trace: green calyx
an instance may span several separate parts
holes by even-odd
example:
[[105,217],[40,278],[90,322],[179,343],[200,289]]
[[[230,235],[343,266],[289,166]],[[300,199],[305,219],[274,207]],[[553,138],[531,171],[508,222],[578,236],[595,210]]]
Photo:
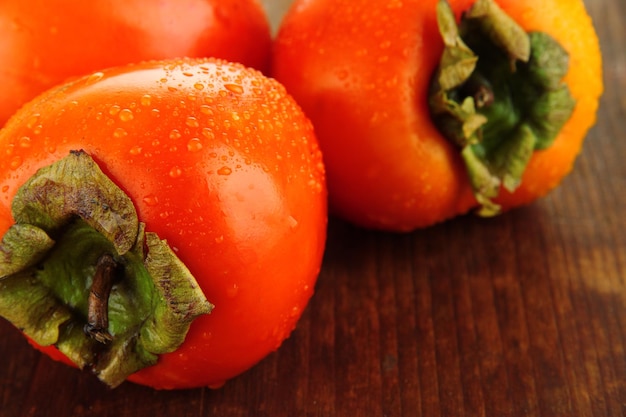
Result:
[[0,245],[0,313],[40,346],[54,345],[80,368],[90,370],[109,386],[115,387],[136,371],[156,363],[159,354],[175,351],[183,342],[192,321],[200,315],[211,313],[212,308],[192,275],[167,244],[154,233],[147,232],[139,221],[132,202],[99,168],[89,155],[82,151],[77,151],[50,166],[41,169],[19,190],[13,202],[12,211],[15,223],[5,234]]
[[533,152],[549,147],[574,110],[575,102],[562,80],[568,69],[568,54],[553,38],[542,32],[527,33],[492,0],[479,0],[464,14],[458,26],[452,10],[446,0],[439,0],[437,11],[439,28],[445,47],[438,69],[431,84],[429,103],[433,120],[443,135],[459,147],[476,198],[480,205],[478,214],[485,216],[497,215],[501,208],[493,201],[499,194],[501,187],[512,192],[520,185],[521,179]]

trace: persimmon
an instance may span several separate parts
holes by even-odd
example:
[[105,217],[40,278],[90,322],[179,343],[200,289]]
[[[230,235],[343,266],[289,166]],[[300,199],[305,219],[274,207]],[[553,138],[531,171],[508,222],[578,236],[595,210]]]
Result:
[[209,58],[151,61],[100,71],[47,91],[17,111],[0,133],[0,314],[24,333],[37,348],[54,358],[92,372],[112,388],[127,380],[161,389],[216,387],[246,370],[280,346],[294,328],[314,290],[326,239],[326,188],[321,154],[310,122],[280,84],[245,66]]
[[85,1],[63,0],[3,0],[0,4],[0,88],[3,92],[3,98],[0,102],[0,125],[4,123],[17,109],[43,91],[67,80],[110,67],[148,60],[184,57],[214,57],[240,63],[262,71],[267,71],[271,46],[270,26],[259,0],[91,0]]
[[599,100],[603,90],[601,53],[594,27],[582,0],[451,0],[447,2],[435,0],[296,0],[281,24],[275,44],[272,73],[298,101],[313,122],[326,163],[331,212],[361,226],[402,232],[428,226],[473,210],[483,215],[495,215],[531,202],[553,190],[572,169],[588,130],[595,123]]

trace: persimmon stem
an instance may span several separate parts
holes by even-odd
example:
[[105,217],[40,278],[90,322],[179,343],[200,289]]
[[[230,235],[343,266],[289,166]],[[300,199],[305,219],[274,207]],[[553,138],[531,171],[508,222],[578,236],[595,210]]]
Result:
[[88,322],[84,328],[85,333],[100,343],[106,344],[113,340],[113,336],[109,333],[108,326],[108,300],[115,280],[118,264],[111,254],[105,253],[98,258],[96,270],[90,290],[88,301]]
[[490,106],[494,103],[495,95],[492,85],[486,79],[475,72],[460,89],[463,96],[468,97],[473,97],[476,109],[482,109]]

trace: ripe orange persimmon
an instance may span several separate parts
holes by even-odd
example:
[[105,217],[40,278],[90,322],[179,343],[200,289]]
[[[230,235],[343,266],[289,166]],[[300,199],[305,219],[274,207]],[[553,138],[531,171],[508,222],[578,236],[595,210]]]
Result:
[[127,380],[161,389],[215,387],[245,371],[280,346],[294,328],[314,290],[326,242],[326,191],[322,157],[310,122],[280,84],[245,66],[210,58],[153,61],[103,70],[47,91],[18,111],[0,131],[0,306],[0,316],[15,324],[36,346],[50,356],[89,371],[112,388]]
[[262,71],[267,70],[271,45],[270,26],[259,0],[93,0],[85,1],[63,0],[3,0],[0,4],[0,88],[3,92],[3,98],[0,102],[0,125],[4,123],[17,109],[43,91],[67,80],[110,67],[148,60],[187,57],[214,57],[244,64]]
[[[531,202],[549,192],[569,173],[589,128],[594,124],[600,96],[603,90],[601,56],[596,32],[581,0],[452,0],[448,3],[436,0],[297,0],[283,21],[275,43],[272,75],[285,85],[313,121],[326,161],[331,212],[364,227],[401,231],[427,226],[475,209],[488,216]],[[475,65],[447,94],[438,88],[450,60],[462,70],[464,65]],[[497,39],[511,27],[525,45],[518,57],[511,50],[517,39]],[[462,112],[467,117],[455,125],[448,123]],[[460,140],[450,139],[450,131],[468,135]],[[490,38],[490,27],[497,27],[495,36]]]

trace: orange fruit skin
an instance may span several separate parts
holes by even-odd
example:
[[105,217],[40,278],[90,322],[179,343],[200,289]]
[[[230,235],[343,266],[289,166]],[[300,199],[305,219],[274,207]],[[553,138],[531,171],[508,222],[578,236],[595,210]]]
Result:
[[[434,224],[467,212],[477,207],[458,149],[441,135],[430,118],[427,100],[430,81],[444,49],[436,23],[436,0],[297,0],[283,20],[274,45],[272,73],[298,101],[314,124],[326,164],[331,212],[360,226],[391,231],[408,231]],[[512,194],[503,191],[497,202],[506,210],[532,201],[554,188],[571,169],[588,130],[595,122],[599,98],[602,92],[602,62],[597,35],[581,0],[498,0],[498,4],[528,31],[537,30],[547,32],[563,45],[570,55],[570,68],[565,80],[577,102],[574,113],[549,150],[535,153],[525,174],[520,188]],[[473,0],[451,0],[450,4],[458,16],[472,5]]]
[[74,78],[111,67],[150,60],[185,57],[214,57],[244,64],[262,71],[267,71],[271,46],[270,26],[259,0],[88,0],[84,1],[64,0],[1,0],[0,5],[0,85],[3,95],[0,105],[0,124],[4,124],[20,107],[46,90]]

